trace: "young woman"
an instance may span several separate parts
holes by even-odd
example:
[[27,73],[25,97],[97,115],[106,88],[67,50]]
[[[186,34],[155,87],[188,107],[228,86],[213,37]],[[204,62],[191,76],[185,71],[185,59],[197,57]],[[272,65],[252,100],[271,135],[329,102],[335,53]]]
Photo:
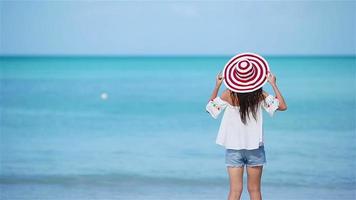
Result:
[[275,97],[262,90],[262,86],[253,90],[255,91],[240,93],[226,89],[219,98],[218,92],[224,78],[218,74],[216,81],[216,85],[213,91],[206,109],[212,116],[216,119],[220,112],[225,109],[224,115],[222,119],[217,138],[216,143],[225,147],[225,160],[230,182],[230,188],[228,200],[239,200],[243,189],[243,176],[244,168],[245,164],[248,178],[247,183],[249,195],[251,200],[262,200],[261,189],[261,179],[263,166],[266,162],[263,139],[262,114],[262,108],[268,112],[272,117],[276,110],[283,111],[287,109],[286,103],[276,84],[276,77],[271,73],[267,73],[267,80],[271,85],[274,91]]

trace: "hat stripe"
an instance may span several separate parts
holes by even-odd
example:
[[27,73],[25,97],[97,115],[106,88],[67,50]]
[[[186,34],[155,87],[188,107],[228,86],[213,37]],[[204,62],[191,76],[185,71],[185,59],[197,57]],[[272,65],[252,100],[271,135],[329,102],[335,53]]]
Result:
[[[242,74],[246,74],[247,73],[251,70],[252,70],[253,67],[249,61],[249,60],[246,59],[238,62],[234,65],[236,70],[240,73]],[[242,67],[243,63],[247,63],[248,64],[244,67]]]
[[259,79],[261,77],[259,76],[263,73],[260,73],[260,70],[257,70],[257,73],[254,73],[254,75],[245,80],[241,79],[237,76],[236,75],[235,77],[236,73],[231,77],[231,81],[237,86],[252,86],[256,84],[256,81],[257,75]]
[[252,70],[254,70],[254,68],[252,65],[251,68],[246,71],[239,70],[235,70],[239,73],[237,74],[245,75],[251,73]]
[[[257,75],[261,75],[260,70],[262,66],[258,63],[255,63],[260,67],[255,70],[256,73],[257,70],[257,73],[252,74],[254,75],[246,79],[242,79],[238,77],[236,71],[235,73],[231,72],[231,70],[233,70],[234,69],[230,67],[230,72],[229,71],[230,79],[233,83],[234,84],[238,86],[245,86],[249,85],[250,86],[255,84]],[[261,78],[261,76],[258,76],[258,78]],[[242,83],[243,83],[243,84],[239,84],[239,82]],[[244,83],[249,82],[247,83],[249,84],[244,84]],[[231,76],[232,75],[234,76]]]
[[253,69],[254,70],[250,70],[252,71],[247,74],[242,75],[242,74],[235,73],[235,75],[236,75],[242,79],[245,79],[251,76],[255,73],[257,72]]
[[[255,78],[256,77],[258,72],[257,73],[255,69],[253,74],[250,75],[252,76],[241,78],[236,74],[238,73],[233,73],[233,80],[237,82],[237,85],[239,85],[238,82],[242,82],[242,83],[248,82],[252,82]],[[241,84],[243,85],[245,84]]]
[[[261,87],[266,83],[267,79],[265,75],[268,73],[269,69],[268,63],[261,57],[255,54],[249,53],[242,53],[244,54],[239,54],[234,57],[225,65],[224,72],[224,78],[225,76],[224,82],[227,87],[233,91],[238,92],[251,92]],[[244,64],[248,61],[249,63]]]
[[[263,81],[265,81],[265,78],[263,78],[260,83],[258,83],[254,82],[250,83],[252,81],[248,82],[251,84],[238,84],[234,86],[235,89],[240,90],[250,90],[256,88],[258,89],[259,86],[262,85]],[[262,73],[260,73],[258,77],[260,77],[258,78],[262,77]],[[234,82],[235,84],[237,83],[235,82]]]

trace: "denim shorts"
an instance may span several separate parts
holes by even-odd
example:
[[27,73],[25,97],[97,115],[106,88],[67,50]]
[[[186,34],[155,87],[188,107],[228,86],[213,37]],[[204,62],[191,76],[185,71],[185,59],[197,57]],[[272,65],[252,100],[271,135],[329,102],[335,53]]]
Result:
[[233,149],[226,149],[225,156],[225,163],[227,167],[243,167],[244,165],[249,166],[260,166],[266,163],[266,159],[264,147],[263,145],[258,148],[259,149],[254,149],[250,150],[244,149],[237,150]]

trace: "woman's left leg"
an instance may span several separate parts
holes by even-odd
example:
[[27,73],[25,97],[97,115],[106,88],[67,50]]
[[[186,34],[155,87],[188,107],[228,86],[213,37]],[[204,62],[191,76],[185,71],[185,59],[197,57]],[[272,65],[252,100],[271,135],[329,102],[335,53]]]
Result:
[[247,185],[248,183],[248,190],[250,197],[251,200],[262,200],[261,189],[261,178],[262,174],[263,166],[249,166],[245,168],[247,168],[248,180]]
[[241,195],[243,187],[243,178],[244,166],[240,166],[242,167],[227,167],[228,172],[230,181],[230,189],[228,197],[228,200],[240,200]]

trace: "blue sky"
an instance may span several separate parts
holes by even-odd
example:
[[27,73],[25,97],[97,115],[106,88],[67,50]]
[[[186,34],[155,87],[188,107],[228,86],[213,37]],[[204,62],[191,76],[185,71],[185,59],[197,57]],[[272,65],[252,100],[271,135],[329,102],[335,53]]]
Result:
[[0,54],[5,55],[130,55],[228,55],[246,51],[250,51],[267,55],[335,55],[356,54],[355,46],[356,6],[355,1],[253,1],[104,1],[59,1],[55,2],[45,1],[1,1],[0,5],[1,21],[1,39]]

